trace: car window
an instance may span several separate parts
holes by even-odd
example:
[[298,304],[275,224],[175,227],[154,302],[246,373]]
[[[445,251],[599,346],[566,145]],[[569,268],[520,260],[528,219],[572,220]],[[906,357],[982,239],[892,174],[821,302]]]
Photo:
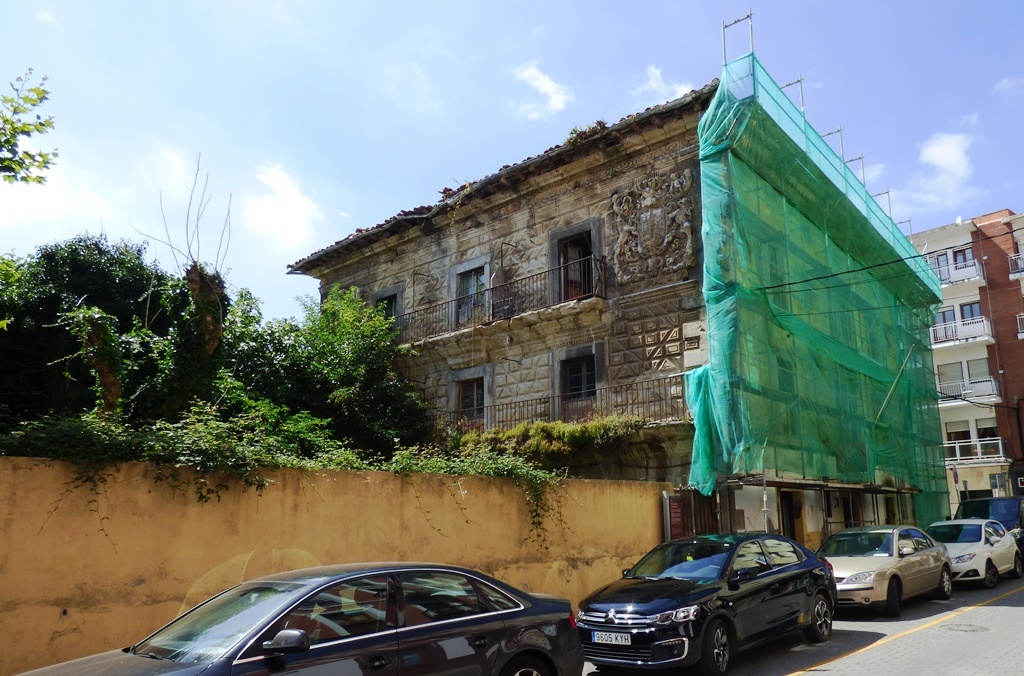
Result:
[[438,571],[405,572],[398,575],[401,584],[404,601],[405,625],[412,626],[473,615],[482,611],[476,590],[466,577],[458,574]]
[[819,554],[829,557],[850,556],[862,556],[885,557],[893,555],[892,539],[893,535],[891,531],[845,531],[832,536],[827,540],[819,550]]
[[997,537],[1001,538],[1005,536],[1006,532],[1000,523],[992,521],[987,524],[989,525],[994,532]]
[[935,540],[945,543],[968,543],[979,542],[982,538],[982,528],[979,524],[942,523],[935,524],[927,528],[927,533]]
[[758,541],[753,540],[741,543],[737,548],[732,564],[732,570],[737,571],[746,569],[761,568],[765,568],[769,567],[768,561]]
[[788,565],[800,562],[804,559],[799,551],[792,543],[777,539],[767,538],[762,541],[762,546],[771,564],[776,567]]
[[387,610],[387,579],[383,575],[341,582],[326,588],[304,600],[277,622],[272,629],[274,634],[283,629],[303,629],[309,636],[311,645],[385,630]]
[[916,550],[913,540],[908,530],[900,530],[898,537],[898,549],[902,549],[906,547]]
[[910,537],[916,551],[921,551],[932,548],[934,545],[930,538],[921,531],[915,528],[908,528],[905,531]]
[[517,602],[504,593],[485,583],[477,581],[476,585],[485,606],[490,610],[506,610],[516,608],[520,605]]

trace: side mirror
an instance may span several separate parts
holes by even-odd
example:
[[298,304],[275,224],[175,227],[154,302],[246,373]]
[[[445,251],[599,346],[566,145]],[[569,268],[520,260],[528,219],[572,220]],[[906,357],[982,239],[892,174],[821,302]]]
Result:
[[913,554],[915,551],[914,547],[909,545],[903,545],[899,547],[899,556],[904,557]]
[[745,568],[743,569],[735,570],[728,576],[728,584],[729,588],[735,591],[739,588],[740,583],[753,578],[760,572],[761,568]]
[[283,629],[270,641],[266,641],[262,643],[262,650],[266,652],[283,653],[299,653],[307,651],[310,646],[310,640],[306,631],[299,629]]
[[631,569],[627,568],[622,570],[622,577],[625,578],[629,577]]

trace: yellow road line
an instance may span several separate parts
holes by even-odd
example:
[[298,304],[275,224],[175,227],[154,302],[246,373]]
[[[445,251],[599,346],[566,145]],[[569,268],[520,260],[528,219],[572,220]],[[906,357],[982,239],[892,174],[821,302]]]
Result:
[[919,631],[939,624],[967,612],[992,603],[1017,593],[1024,591],[1024,585],[984,601],[960,608],[947,614],[923,624],[886,637],[868,645],[818,663],[798,671],[792,672],[786,676],[797,676],[811,672],[831,663],[865,652]]

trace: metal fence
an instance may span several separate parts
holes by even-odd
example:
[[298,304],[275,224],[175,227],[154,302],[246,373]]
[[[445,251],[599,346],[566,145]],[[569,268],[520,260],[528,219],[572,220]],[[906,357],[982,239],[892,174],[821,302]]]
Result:
[[596,418],[614,415],[638,417],[650,421],[682,420],[686,411],[682,374],[650,380],[616,385],[549,397],[449,411],[439,411],[436,417],[437,427],[456,426],[468,429],[509,429],[519,424],[540,421],[582,422]]
[[399,342],[407,343],[510,317],[564,302],[596,296],[605,298],[605,260],[589,256],[539,273],[398,316],[394,322],[399,330]]

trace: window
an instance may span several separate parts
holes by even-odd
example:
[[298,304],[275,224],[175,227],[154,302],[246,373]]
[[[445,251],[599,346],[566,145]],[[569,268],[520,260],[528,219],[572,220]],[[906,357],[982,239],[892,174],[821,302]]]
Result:
[[939,383],[958,383],[963,381],[963,371],[961,362],[953,362],[955,363],[940,364],[936,367]]
[[963,249],[953,250],[953,262],[955,267],[960,268],[964,267],[967,264],[974,261],[974,256],[973,249],[968,247]]
[[502,592],[487,584],[478,581],[477,587],[485,605],[491,610],[496,611],[513,609],[519,606],[517,602]]
[[950,442],[963,441],[969,441],[971,438],[969,425],[968,421],[952,421],[945,423],[945,428],[946,440]]
[[928,259],[933,269],[939,277],[942,282],[948,282],[950,278],[949,259],[948,254],[944,253],[941,253]]
[[384,296],[378,299],[376,303],[377,307],[382,310],[387,317],[395,317],[396,315],[398,298],[397,294],[392,294],[390,295]]
[[899,532],[898,541],[898,551],[908,547],[913,551],[915,548],[914,543],[909,530],[903,530]]
[[956,321],[956,316],[955,309],[951,308],[945,308],[939,310],[936,314],[936,319],[935,324],[940,325],[952,323]]
[[966,321],[971,319],[980,318],[982,315],[980,301],[976,301],[974,302],[961,304],[960,307],[961,319]]
[[[922,551],[930,548],[934,546],[932,541],[921,531],[915,528],[907,528],[904,532],[908,534],[916,551]],[[902,543],[903,537],[901,533],[901,545]]]
[[558,246],[562,291],[560,301],[566,301],[588,296],[593,293],[592,252],[589,232],[558,241]]
[[459,381],[457,385],[458,407],[458,416],[468,420],[478,420],[484,418],[485,403],[484,398],[484,377]]
[[482,319],[485,313],[486,300],[484,292],[486,288],[485,270],[483,265],[458,274],[456,280],[456,308],[458,325],[469,323]]
[[330,641],[382,631],[388,626],[387,616],[388,606],[388,585],[386,576],[379,576],[346,581],[331,586],[305,599],[289,613],[275,623],[254,645],[261,645],[263,640],[271,640],[281,629],[300,629],[306,631],[313,645]]
[[572,399],[593,398],[596,394],[596,371],[594,354],[563,360],[561,364],[561,392],[563,400]]
[[470,616],[481,612],[480,602],[475,588],[464,576],[452,573],[436,571],[399,573],[404,601],[405,626],[413,626],[438,621]]
[[762,543],[764,550],[767,555],[768,559],[773,566],[784,566],[800,562],[803,558],[793,544],[782,540],[772,539],[764,539]]
[[1000,523],[995,521],[991,521],[986,524],[987,528],[991,529],[997,537],[1002,538],[1006,536],[1006,531]]
[[736,571],[748,569],[767,568],[769,567],[768,561],[758,541],[757,540],[744,542],[738,546],[732,565],[732,570]]
[[997,422],[995,417],[990,417],[988,418],[979,418],[976,422],[978,439],[991,439],[999,437]]
[[980,358],[982,359],[968,360],[967,363],[968,376],[971,382],[988,379],[990,377],[989,366],[987,358]]

